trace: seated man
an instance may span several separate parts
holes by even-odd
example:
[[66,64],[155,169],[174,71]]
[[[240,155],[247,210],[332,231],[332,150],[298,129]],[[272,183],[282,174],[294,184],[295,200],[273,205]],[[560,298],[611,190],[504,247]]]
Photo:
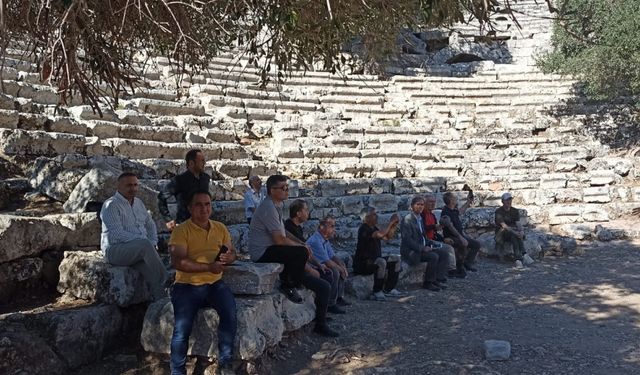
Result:
[[283,220],[283,208],[284,202],[288,197],[288,177],[281,175],[272,175],[267,180],[267,196],[254,213],[249,229],[248,246],[251,259],[256,262],[270,263],[270,262],[283,264],[284,268],[280,275],[280,289],[283,294],[294,303],[302,303],[302,298],[295,288],[301,286],[305,268],[309,255],[307,249],[297,242],[287,238]]
[[388,240],[393,237],[399,223],[399,218],[397,214],[392,215],[390,221],[385,230],[380,230],[377,226],[377,214],[374,208],[364,208],[361,213],[362,223],[359,228],[353,268],[355,274],[364,275],[374,275],[374,280],[372,296],[374,300],[381,301],[386,300],[385,293],[394,296],[398,296],[402,294],[394,287],[396,287],[401,269],[401,260],[399,255],[382,256],[381,249],[381,239]]
[[[176,225],[185,221],[189,218],[188,204],[188,200],[195,191],[208,190],[210,182],[210,176],[205,171],[206,160],[201,150],[197,149],[192,149],[187,152],[185,158],[187,170],[171,179],[169,183],[162,189],[158,195],[158,208],[166,223],[166,227],[170,232],[174,229]],[[175,197],[177,204],[177,213],[175,219],[171,217],[168,205],[168,201],[170,197]]]
[[495,237],[496,245],[499,247],[506,243],[510,243],[513,249],[516,267],[520,268],[523,267],[523,261],[527,264],[534,263],[533,259],[528,256],[524,248],[524,232],[521,223],[518,209],[512,207],[512,202],[513,198],[511,194],[507,192],[502,195],[501,200],[503,205],[495,210],[495,222],[496,226]]
[[[438,224],[435,214],[432,212],[436,206],[436,197],[432,194],[425,194],[425,207],[421,215],[423,220],[426,238],[439,246],[449,254],[448,273],[449,277],[464,277],[464,275],[458,274],[456,266],[456,257],[454,248],[452,246],[445,242],[444,238],[437,232],[442,229],[442,225]],[[453,243],[453,242],[449,240],[447,241]]]
[[331,277],[331,296],[329,300],[329,306],[327,311],[337,314],[343,314],[346,312],[337,305],[346,306],[351,305],[343,298],[345,281],[348,276],[348,272],[345,263],[335,255],[330,240],[335,233],[335,218],[328,216],[320,220],[319,226],[316,232],[307,240],[307,244],[312,251],[314,258],[324,265],[329,268]]
[[100,214],[102,224],[101,247],[107,262],[116,266],[131,266],[140,272],[148,285],[154,300],[165,297],[164,284],[168,278],[168,274],[156,250],[157,240],[157,232],[155,223],[140,199],[136,197],[138,186],[138,179],[134,173],[122,173],[117,180],[117,192],[104,202]]
[[262,188],[262,180],[257,176],[254,175],[249,178],[249,187],[245,193],[244,198],[245,216],[247,219],[247,221],[250,225],[253,214],[264,198]]
[[477,254],[481,246],[480,242],[467,236],[463,229],[460,217],[470,206],[474,200],[471,196],[461,208],[457,208],[458,199],[453,192],[447,192],[443,195],[444,205],[441,215],[441,222],[444,227],[443,234],[445,238],[451,240],[456,251],[457,260],[456,264],[459,277],[466,277],[466,271],[476,272],[477,270],[473,266]]
[[172,375],[186,375],[185,365],[190,333],[199,309],[209,307],[215,309],[219,317],[218,334],[218,368],[223,371],[231,370],[234,344],[237,328],[236,303],[231,291],[222,280],[222,275],[225,265],[233,263],[236,257],[229,232],[223,224],[209,219],[212,211],[211,198],[208,190],[194,192],[188,206],[191,218],[174,229],[169,242],[172,264],[176,270],[176,279],[173,287],[171,300],[173,305],[175,322],[171,343],[170,363]]
[[441,248],[426,239],[421,214],[424,208],[424,197],[417,196],[412,199],[411,204],[411,212],[405,216],[401,224],[401,246],[400,248],[402,257],[409,265],[416,265],[422,262],[427,262],[427,264],[422,287],[431,291],[439,291],[446,288],[444,284],[446,281],[446,274],[448,266],[448,253]]

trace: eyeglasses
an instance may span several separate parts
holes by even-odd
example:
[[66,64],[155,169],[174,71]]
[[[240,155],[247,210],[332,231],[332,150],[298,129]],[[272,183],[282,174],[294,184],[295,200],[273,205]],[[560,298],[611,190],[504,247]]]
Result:
[[289,191],[289,186],[287,185],[283,185],[285,186],[276,187],[272,187],[272,189],[276,189],[284,191]]

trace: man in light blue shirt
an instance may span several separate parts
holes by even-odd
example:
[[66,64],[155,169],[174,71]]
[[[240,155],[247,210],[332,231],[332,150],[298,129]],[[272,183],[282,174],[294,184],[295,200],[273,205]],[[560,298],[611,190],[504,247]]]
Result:
[[340,258],[335,255],[330,240],[334,235],[336,223],[334,218],[330,216],[325,216],[320,222],[318,229],[306,242],[311,249],[315,258],[321,263],[328,267],[331,271],[330,273],[322,274],[321,277],[326,279],[331,285],[331,294],[329,300],[328,312],[339,314],[343,314],[346,312],[337,305],[346,306],[351,305],[343,298],[345,281],[348,276],[348,272],[344,263]]
[[256,209],[265,198],[265,194],[262,188],[262,180],[257,176],[254,175],[249,178],[249,187],[244,196],[244,201],[245,215],[249,224],[251,223],[251,220]]
[[118,178],[117,192],[104,202],[100,214],[102,224],[101,247],[107,262],[116,266],[131,266],[140,272],[149,286],[153,299],[158,299],[166,296],[163,285],[169,276],[156,250],[157,240],[157,233],[156,226],[151,216],[140,199],[135,197],[138,189],[138,180],[135,174],[129,173],[122,173]]

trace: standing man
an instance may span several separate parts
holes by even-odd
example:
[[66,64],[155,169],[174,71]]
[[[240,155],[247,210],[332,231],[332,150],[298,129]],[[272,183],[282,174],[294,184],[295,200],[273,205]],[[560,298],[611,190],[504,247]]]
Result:
[[456,257],[454,248],[449,244],[444,242],[444,238],[437,232],[442,229],[442,225],[438,224],[436,216],[432,211],[435,210],[436,204],[436,197],[432,194],[425,194],[425,206],[421,215],[423,221],[426,238],[437,246],[441,246],[443,250],[449,254],[448,275],[451,277],[459,277],[464,278],[465,276],[457,272],[456,263]]
[[223,372],[231,370],[234,344],[237,328],[236,305],[234,297],[231,291],[222,280],[224,266],[234,262],[236,258],[230,234],[224,224],[209,219],[212,212],[211,197],[207,189],[193,193],[188,208],[191,218],[176,227],[169,242],[173,268],[176,268],[176,278],[172,293],[171,300],[173,305],[175,322],[171,343],[170,365],[172,375],[186,375],[185,366],[190,333],[199,309],[209,307],[215,309],[219,317],[218,334],[218,368]]
[[262,190],[262,183],[261,179],[257,176],[254,175],[249,178],[249,187],[245,193],[244,198],[245,215],[247,219],[248,224],[250,224],[253,214],[264,198]]
[[344,314],[345,310],[341,309],[338,305],[343,306],[351,305],[343,298],[344,292],[344,286],[348,273],[346,266],[342,260],[335,255],[330,240],[334,235],[336,223],[332,216],[327,216],[320,220],[319,226],[316,232],[307,240],[307,244],[311,249],[314,257],[322,264],[329,268],[331,275],[331,298],[330,296],[328,311],[335,314]]
[[402,257],[405,261],[411,265],[416,265],[422,262],[427,262],[423,283],[422,287],[431,291],[438,291],[445,289],[446,275],[448,264],[448,254],[442,248],[430,243],[426,238],[421,216],[420,216],[424,208],[424,198],[420,196],[415,196],[411,202],[411,212],[406,215],[401,224],[401,244],[400,248]]
[[441,216],[441,222],[444,226],[443,234],[445,238],[452,240],[456,251],[457,259],[456,263],[458,274],[462,277],[466,276],[466,271],[476,272],[478,270],[472,266],[477,254],[481,246],[480,242],[467,236],[463,229],[460,216],[463,215],[473,202],[472,198],[468,199],[466,203],[460,208],[457,207],[458,199],[454,193],[450,192],[446,192],[443,196],[445,206],[442,211]]
[[364,208],[361,213],[361,217],[363,222],[359,228],[358,233],[357,244],[353,266],[355,274],[366,275],[374,274],[374,280],[372,296],[374,300],[381,301],[387,300],[385,294],[395,297],[402,294],[394,287],[396,287],[401,269],[401,259],[399,255],[391,255],[383,257],[381,250],[381,239],[390,240],[394,235],[399,223],[399,218],[397,214],[392,215],[390,221],[385,230],[380,230],[377,226],[377,214],[374,208]]
[[[192,149],[186,153],[185,159],[187,167],[187,171],[172,178],[168,184],[161,191],[158,196],[158,204],[159,210],[165,221],[168,230],[172,231],[176,225],[185,221],[190,217],[188,209],[188,198],[196,191],[209,190],[210,176],[204,172],[205,166],[205,159],[201,150],[197,149]],[[170,197],[175,197],[177,202],[177,214],[175,219],[172,219],[169,211],[167,202]]]
[[502,206],[495,210],[495,222],[496,226],[495,237],[496,244],[499,246],[509,242],[512,246],[516,265],[517,268],[523,268],[523,262],[528,265],[534,262],[532,258],[527,255],[524,246],[524,231],[521,224],[519,212],[517,208],[512,207],[512,202],[513,198],[511,194],[507,192],[501,196]]
[[107,262],[115,266],[131,266],[140,272],[148,285],[153,299],[155,300],[165,297],[164,284],[168,278],[168,274],[156,250],[157,240],[157,233],[156,226],[151,216],[140,199],[136,197],[139,185],[136,174],[124,172],[117,179],[117,192],[104,202],[100,214],[100,218],[102,222],[101,247]]

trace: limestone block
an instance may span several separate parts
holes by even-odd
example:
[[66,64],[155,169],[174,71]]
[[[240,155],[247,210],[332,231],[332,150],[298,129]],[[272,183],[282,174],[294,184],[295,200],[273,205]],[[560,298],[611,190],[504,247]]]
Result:
[[609,214],[603,205],[589,204],[584,206],[582,213],[582,218],[584,221],[591,222],[595,221],[598,222],[609,221]]
[[226,224],[237,224],[246,223],[246,219],[244,211],[244,206],[243,201],[213,201],[213,212],[212,217],[216,220]]
[[53,349],[42,336],[40,332],[28,330],[23,324],[10,322],[6,320],[0,320],[0,373],[7,374],[62,374],[68,372],[68,368],[62,359],[57,356]]
[[596,238],[600,241],[604,241],[621,240],[627,238],[627,233],[624,229],[612,228],[606,228],[599,224],[594,228]]
[[115,115],[119,118],[120,122],[124,124],[135,125],[148,126],[152,125],[151,120],[144,114],[134,110],[128,109],[115,110]]
[[26,131],[18,129],[5,129],[0,131],[0,152],[9,155],[48,155],[50,156],[67,153],[83,153],[85,142],[85,137],[80,135],[40,131]]
[[14,98],[11,96],[0,93],[0,110],[14,110],[15,106],[14,102]]
[[89,301],[124,306],[150,301],[151,296],[148,286],[139,272],[131,267],[114,267],[106,262],[101,251],[88,252],[76,251],[66,251],[63,260],[59,266],[60,278],[57,288],[58,292]]
[[118,117],[112,109],[104,107],[101,107],[101,113],[94,111],[92,107],[88,105],[83,105],[79,106],[67,107],[67,112],[74,118],[79,121],[82,120],[95,120],[112,121],[117,122],[119,121]]
[[591,186],[601,186],[608,185],[619,182],[620,178],[614,171],[610,170],[593,170],[589,172],[589,182]]
[[402,264],[402,269],[399,278],[399,285],[407,286],[412,285],[421,285],[423,281],[427,263],[421,263],[414,266],[410,266],[403,261]]
[[640,187],[634,187],[636,188],[632,188],[632,200],[638,202],[640,202]]
[[1,246],[0,257],[0,263],[6,262],[16,259],[35,255],[44,250],[60,248],[68,234],[68,230],[53,222],[44,218],[24,217],[5,215],[0,215],[0,242]]
[[320,190],[322,197],[331,197],[342,196],[346,195],[346,190],[348,185],[346,180],[323,180],[319,182],[318,186]]
[[556,224],[562,224],[573,223],[582,221],[582,216],[584,209],[584,205],[557,205],[551,207],[548,212],[549,218],[549,224],[555,225]]
[[[236,337],[236,342],[235,356],[244,360],[249,360],[257,358],[268,348],[279,342],[285,329],[282,317],[276,307],[273,294],[247,298],[236,298],[237,307],[238,329]],[[174,322],[173,307],[169,299],[162,299],[150,305],[146,313],[141,336],[141,344],[146,351],[158,353],[170,353],[170,343]],[[219,319],[214,309],[201,309],[198,313],[190,338],[189,353],[193,355],[198,355],[214,358],[218,356],[217,339],[217,328]]]
[[359,215],[364,206],[363,196],[348,196],[342,198],[340,207],[343,215]]
[[547,174],[540,176],[540,188],[547,189],[559,189],[567,187],[568,175],[561,173],[555,173],[553,174]]
[[244,254],[248,255],[248,224],[239,224],[235,225],[228,225],[227,227],[229,231],[232,238],[232,242],[238,254]]
[[131,103],[145,113],[152,113],[158,115],[176,116],[177,115],[190,115],[201,116],[205,115],[205,108],[199,105],[187,104],[163,100],[142,98],[132,99]]
[[15,110],[0,109],[0,128],[11,129],[15,129],[18,127],[19,117],[19,112]]
[[582,197],[583,189],[566,188],[568,189],[559,189],[555,190],[555,198],[557,203],[574,203],[583,201]]
[[268,294],[272,292],[279,275],[283,268],[282,264],[272,263],[265,263],[243,262],[238,261],[224,268],[223,280],[235,295],[253,295]]
[[434,192],[443,190],[446,184],[446,179],[439,177],[429,178],[407,179],[401,178],[393,180],[393,186],[395,194],[409,194]]
[[345,292],[359,299],[367,299],[371,295],[373,288],[373,275],[361,276],[363,275],[354,275],[349,277],[346,281],[345,286]]
[[301,296],[303,297],[303,303],[297,304],[290,301],[281,293],[275,293],[273,296],[274,305],[282,320],[285,332],[298,330],[312,321],[315,317],[315,305],[313,292],[307,289],[299,290]]
[[61,202],[64,202],[68,199],[76,184],[80,181],[87,171],[86,169],[64,169],[62,163],[57,160],[52,160],[47,158],[41,157],[36,160],[33,166],[31,175],[29,180],[30,186],[43,194]]
[[513,190],[520,189],[536,189],[540,187],[540,179],[538,175],[512,175],[507,177],[508,184],[509,188]]
[[[63,207],[66,212],[83,212],[88,202],[92,201],[97,202],[103,202],[115,193],[117,184],[117,177],[120,171],[111,169],[103,166],[98,168],[93,168],[86,173],[76,185],[70,195],[68,200],[64,203]],[[157,219],[160,217],[157,204],[157,191],[151,190],[141,181],[137,195],[143,202],[146,208],[150,211],[152,216]]]
[[469,208],[462,217],[463,225],[464,227],[475,228],[490,228],[494,227],[495,223],[495,208],[489,207],[483,207],[481,208]]
[[391,179],[375,178],[371,180],[371,188],[370,192],[373,194],[380,194],[391,193],[392,189],[393,183]]
[[617,174],[621,176],[625,176],[629,174],[630,171],[633,166],[633,161],[629,159],[614,157],[595,158],[589,161],[588,166],[587,166],[589,170],[613,170]]
[[10,299],[12,295],[23,287],[27,286],[31,282],[37,282],[41,276],[43,264],[42,259],[38,258],[24,258],[14,261],[0,264],[0,285],[2,286],[0,289],[0,303],[6,303]]
[[100,359],[110,344],[117,343],[119,338],[124,334],[125,318],[118,307],[113,305],[100,305],[61,310],[48,311],[40,313],[15,314],[8,319],[18,321],[23,324],[30,330],[38,332],[49,344],[53,350],[70,368],[74,369],[86,364],[92,363]]
[[605,203],[611,201],[609,186],[602,186],[600,187],[595,187],[585,188],[583,191],[584,202],[591,203]]
[[[496,248],[495,236],[494,232],[489,232],[483,234],[476,238],[482,245],[480,252],[488,256],[496,257],[503,256],[510,256],[513,254],[513,250],[510,244],[506,244],[501,253]],[[534,258],[541,256],[543,249],[546,245],[546,239],[544,235],[533,231],[525,231],[524,247],[527,254]]]
[[594,224],[583,223],[579,224],[565,224],[552,227],[555,233],[573,238],[577,240],[587,240],[592,238],[594,230]]
[[557,172],[570,172],[574,170],[578,167],[578,164],[575,159],[569,158],[565,158],[567,159],[560,159],[555,163],[554,170]]
[[370,196],[368,206],[375,208],[378,213],[391,212],[396,212],[398,209],[398,199],[395,195],[389,194],[381,194],[375,195]]
[[358,194],[369,194],[371,188],[372,182],[367,179],[352,179],[347,181],[346,193],[349,195]]

